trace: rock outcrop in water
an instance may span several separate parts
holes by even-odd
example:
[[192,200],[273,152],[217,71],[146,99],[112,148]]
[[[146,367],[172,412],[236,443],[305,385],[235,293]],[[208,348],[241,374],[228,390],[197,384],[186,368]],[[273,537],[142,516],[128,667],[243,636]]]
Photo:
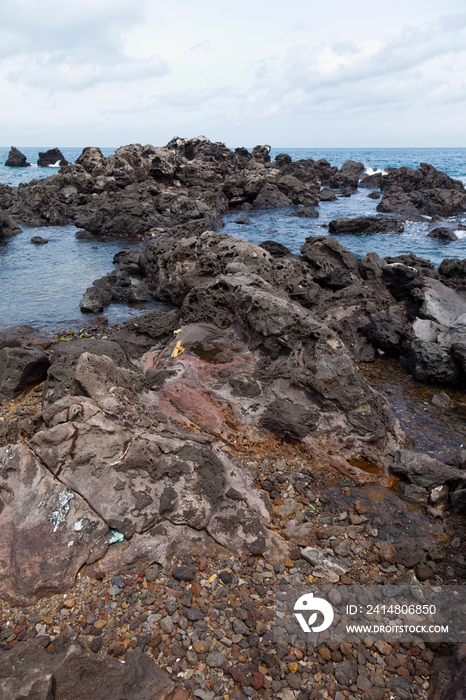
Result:
[[0,211],[0,240],[7,236],[17,233],[21,230],[17,223],[10,217],[1,210]]
[[56,166],[57,164],[61,167],[69,164],[68,162],[58,148],[53,148],[45,152],[39,152],[37,164],[39,167]]
[[[185,235],[188,228],[194,234],[219,227],[226,208],[243,210],[300,206],[312,214],[312,207],[336,197],[331,188],[338,189],[341,196],[349,196],[356,191],[364,171],[363,164],[348,160],[339,170],[324,159],[317,161],[306,159],[292,162],[282,154],[270,163],[269,147],[257,146],[251,153],[242,147],[233,152],[221,143],[213,143],[204,137],[192,139],[173,138],[164,148],[134,144],[122,147],[106,159],[96,147],[86,148],[74,164],[64,166],[60,172],[46,179],[19,185],[18,192],[4,185],[0,190],[0,208],[30,226],[74,224],[94,236],[111,238],[139,236],[158,228],[169,229],[176,235]],[[448,216],[466,210],[466,196],[463,185],[430,166],[422,165],[416,172],[406,168],[390,170],[388,176],[376,175],[362,178],[362,186],[381,187],[384,196],[378,207],[381,213],[394,213],[404,218],[419,218],[421,214]],[[63,164],[63,155],[54,148],[41,163],[45,165]]]
[[22,153],[14,146],[10,148],[7,160],[5,162],[5,166],[10,167],[26,167],[31,165],[27,161],[27,157]]

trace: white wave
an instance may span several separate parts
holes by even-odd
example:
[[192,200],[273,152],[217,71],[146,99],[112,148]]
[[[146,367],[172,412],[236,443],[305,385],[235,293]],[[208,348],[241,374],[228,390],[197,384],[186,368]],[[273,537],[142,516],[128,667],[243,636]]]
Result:
[[377,174],[388,175],[388,173],[384,170],[380,168],[374,169],[370,167],[366,167],[365,174],[369,176]]
[[454,232],[459,239],[463,239],[466,238],[466,231],[460,230],[455,230]]
[[58,160],[55,164],[50,164],[46,167],[56,168],[60,167],[60,162],[62,161]]

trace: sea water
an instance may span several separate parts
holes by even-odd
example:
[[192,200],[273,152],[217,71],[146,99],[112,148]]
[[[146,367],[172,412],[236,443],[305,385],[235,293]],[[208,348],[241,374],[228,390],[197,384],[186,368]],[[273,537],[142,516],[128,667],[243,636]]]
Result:
[[[42,331],[59,332],[71,327],[78,328],[92,322],[93,316],[79,313],[79,303],[86,288],[96,279],[113,270],[112,259],[117,251],[129,246],[127,241],[100,242],[77,239],[75,226],[28,228],[0,243],[0,328],[23,323],[31,324]],[[270,239],[278,241],[297,253],[307,236],[328,235],[328,222],[333,218],[375,215],[378,201],[367,198],[370,190],[362,189],[349,198],[339,198],[333,202],[322,202],[318,207],[319,219],[305,219],[288,215],[297,208],[247,212],[251,225],[235,224],[239,212],[225,213],[223,232],[246,238],[257,244]],[[364,162],[367,172],[404,165],[415,168],[422,162],[427,162],[466,184],[466,149],[301,149],[273,148],[271,152],[272,161],[279,152],[289,153],[293,160],[326,158],[331,164],[339,167],[348,159]],[[336,237],[343,245],[362,257],[368,252],[375,251],[382,257],[413,252],[437,265],[446,257],[466,258],[466,232],[458,231],[459,241],[444,243],[426,237],[429,220],[424,222],[406,222],[404,234],[348,235]],[[47,151],[48,147],[24,148],[18,147],[32,165],[24,168],[7,168],[4,164],[10,148],[0,148],[0,182],[16,188],[20,183],[43,178],[58,172],[59,168],[45,167],[39,168],[36,164],[39,151]],[[129,315],[139,314],[156,306],[152,303],[130,307],[114,303],[104,311],[109,324],[120,322]],[[60,148],[68,162],[74,162],[81,153],[82,148]],[[29,241],[34,234],[49,239],[48,245],[36,246]],[[466,223],[466,213],[452,219],[453,224]],[[102,148],[104,156],[112,155],[116,148]]]

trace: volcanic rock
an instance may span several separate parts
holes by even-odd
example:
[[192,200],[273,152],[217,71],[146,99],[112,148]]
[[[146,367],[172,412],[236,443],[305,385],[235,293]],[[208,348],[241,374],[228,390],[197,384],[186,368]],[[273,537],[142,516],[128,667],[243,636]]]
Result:
[[15,146],[11,147],[6,161],[5,162],[5,166],[10,167],[25,167],[30,166],[25,155],[20,152]]
[[404,224],[398,220],[379,217],[359,217],[354,219],[346,218],[338,219],[330,221],[329,226],[329,233],[338,235],[345,234],[363,234],[386,233],[402,233],[404,230]]
[[58,164],[62,166],[68,165],[68,162],[58,148],[54,148],[44,152],[39,152],[38,157],[37,165],[40,167],[45,167]]

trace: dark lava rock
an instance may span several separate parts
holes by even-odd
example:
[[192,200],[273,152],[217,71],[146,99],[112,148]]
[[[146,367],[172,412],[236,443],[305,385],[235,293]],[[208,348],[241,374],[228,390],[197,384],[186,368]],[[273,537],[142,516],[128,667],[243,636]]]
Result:
[[50,363],[48,357],[41,348],[5,347],[0,352],[0,397],[4,399],[10,399],[24,391],[40,383],[45,377]]
[[304,438],[309,432],[310,428],[315,422],[315,417],[301,406],[295,404],[288,400],[278,399],[269,405],[261,417],[261,424],[266,428],[279,435],[294,438]]
[[112,294],[104,288],[93,287],[89,287],[85,292],[79,305],[82,313],[101,313],[105,307],[111,303],[112,299]]
[[334,201],[338,198],[337,197],[335,193],[332,189],[327,188],[323,188],[318,192],[319,200],[325,202],[330,201]]
[[459,369],[451,354],[449,349],[432,342],[420,340],[413,340],[405,351],[406,366],[408,370],[417,381],[427,381],[447,385],[456,385],[459,375]]
[[232,579],[232,576],[230,572],[226,571],[222,571],[221,573],[220,571],[219,577],[224,584],[228,584],[231,583]]
[[267,240],[262,242],[259,246],[271,254],[273,258],[280,258],[291,254],[291,251],[285,246],[275,241],[271,240]]
[[5,212],[0,209],[0,239],[6,236],[19,232],[21,229],[15,221],[8,216]]
[[398,474],[404,477],[411,483],[421,487],[431,489],[446,483],[463,482],[465,476],[464,472],[454,467],[445,464],[424,454],[408,450],[399,450],[395,453],[394,460],[390,465],[390,469],[393,473]]
[[455,234],[453,230],[447,227],[436,227],[427,234],[427,237],[435,239],[441,241],[447,242],[459,240],[457,235]]
[[51,165],[53,166],[59,163],[60,166],[68,165],[68,162],[58,148],[54,148],[44,152],[39,152],[39,157],[37,163],[38,167],[46,167]]
[[187,582],[192,581],[195,577],[196,572],[194,567],[190,566],[178,566],[173,569],[172,573],[174,578],[178,580]]
[[275,163],[280,167],[292,163],[292,159],[290,155],[285,153],[279,153],[275,158]]
[[266,145],[258,145],[253,148],[252,152],[252,156],[254,160],[263,163],[269,163],[271,159],[269,154],[272,146]]
[[289,216],[305,218],[319,218],[319,212],[312,206],[304,206],[295,211],[289,213]]
[[441,281],[446,285],[454,289],[462,288],[466,288],[466,259],[462,260],[457,258],[451,259],[445,258],[441,263],[438,269]]
[[246,377],[238,375],[240,376],[234,376],[229,378],[229,383],[232,388],[232,392],[233,396],[241,396],[253,398],[261,394],[261,389],[259,384],[255,381]]
[[155,664],[150,657],[138,651],[127,650],[124,665],[117,660],[95,654],[83,649],[76,644],[66,645],[59,651],[48,653],[44,648],[42,641],[38,639],[20,643],[11,650],[2,652],[0,659],[0,696],[10,700],[19,700],[23,698],[34,700],[63,700],[67,698],[75,700],[101,700],[106,697],[115,700],[168,700],[174,687],[169,675]]
[[25,167],[30,166],[25,155],[20,152],[16,147],[11,147],[8,156],[7,160],[5,162],[5,166],[10,167]]
[[251,220],[246,216],[242,216],[235,220],[234,223],[244,225],[249,225],[251,224]]
[[332,177],[331,186],[335,188],[357,188],[361,175],[364,173],[365,167],[362,163],[348,160],[342,166],[338,172]]
[[335,668],[334,674],[339,684],[345,686],[349,686],[353,684],[356,680],[358,675],[358,668],[356,662],[349,659],[338,664]]
[[354,283],[355,279],[349,271],[345,269],[336,267],[329,270],[325,268],[317,272],[314,276],[314,281],[333,290],[339,290],[347,287]]
[[330,221],[329,226],[329,233],[334,234],[363,234],[386,233],[402,233],[404,230],[404,224],[400,221],[393,219],[378,217],[359,217],[355,218],[343,218]]
[[301,253],[310,266],[314,273],[322,269],[339,268],[346,269],[359,276],[359,262],[355,254],[345,248],[336,240],[328,236],[319,236],[317,237],[307,237],[301,249]]
[[49,242],[48,240],[43,238],[40,236],[33,236],[31,239],[31,243],[38,245],[41,245],[46,244]]
[[127,367],[126,356],[120,345],[110,340],[104,340],[83,338],[70,342],[64,342],[57,345],[51,357],[51,365],[47,374],[47,380],[43,392],[44,404],[47,406],[69,394],[78,396],[83,394],[83,390],[76,381],[74,375],[77,362],[83,353],[88,352],[98,356],[105,355],[113,360],[117,366]]
[[374,190],[366,196],[369,198],[372,199],[380,199],[381,195],[380,193]]
[[402,308],[398,306],[390,306],[387,313],[375,313],[370,315],[371,322],[360,328],[360,332],[372,343],[376,346],[384,350],[400,350],[402,346],[410,334],[410,327],[407,322]]
[[277,186],[270,183],[267,183],[262,187],[254,201],[254,207],[260,209],[272,209],[286,207],[292,205],[292,200],[279,190]]

